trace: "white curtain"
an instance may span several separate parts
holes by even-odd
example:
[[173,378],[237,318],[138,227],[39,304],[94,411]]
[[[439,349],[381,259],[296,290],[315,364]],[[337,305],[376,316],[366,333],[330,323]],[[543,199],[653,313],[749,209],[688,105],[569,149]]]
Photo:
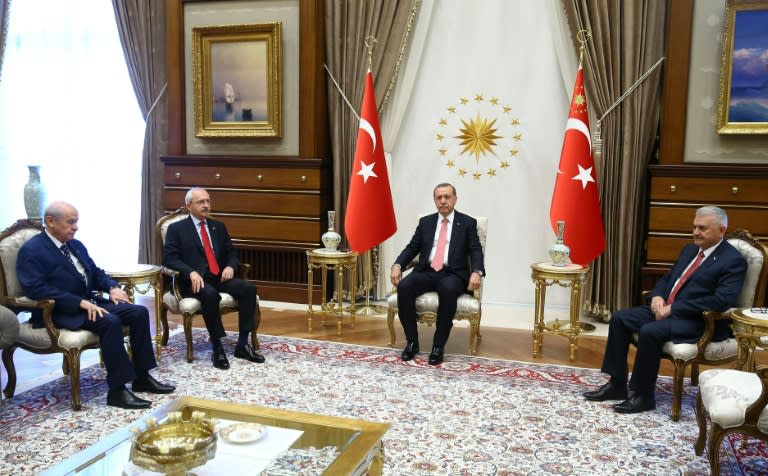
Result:
[[28,165],[40,165],[42,181],[47,190],[48,200],[65,200],[78,207],[80,219],[78,238],[85,242],[96,262],[103,268],[136,262],[140,210],[139,201],[144,123],[132,89],[118,35],[111,3],[103,0],[24,0],[12,2],[4,65],[0,82],[0,186],[4,199],[0,212],[0,227],[5,228],[20,218],[26,218],[23,196],[24,185],[28,180]]
[[[435,212],[431,191],[438,182],[452,182],[458,189],[457,211],[489,218],[485,268],[489,276],[484,291],[484,302],[506,305],[533,305],[534,290],[530,275],[530,263],[549,260],[547,253],[555,238],[549,223],[549,209],[569,106],[568,101],[575,77],[575,56],[559,1],[488,0],[479,3],[454,0],[424,0],[408,58],[393,104],[387,106],[382,119],[383,139],[391,156],[390,172],[398,229],[396,235],[381,246],[379,290],[389,281],[390,265],[412,235],[419,214]],[[500,138],[494,139],[493,153],[476,157],[462,152],[454,136],[460,135],[463,122],[478,118],[494,120]],[[568,306],[568,291],[554,286],[548,296],[547,305]],[[499,112],[504,105],[511,108],[509,113]],[[468,172],[464,176],[458,175],[461,168]],[[500,106],[491,104],[497,98]],[[447,165],[452,157],[455,165]]]

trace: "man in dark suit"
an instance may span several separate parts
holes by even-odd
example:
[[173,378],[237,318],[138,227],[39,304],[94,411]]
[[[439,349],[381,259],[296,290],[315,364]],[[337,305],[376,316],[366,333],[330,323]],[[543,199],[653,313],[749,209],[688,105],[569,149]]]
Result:
[[[473,218],[454,210],[457,199],[455,188],[451,184],[441,183],[434,188],[433,195],[438,212],[421,218],[412,239],[397,258],[391,269],[391,281],[397,288],[399,318],[403,327],[407,343],[401,355],[402,361],[409,361],[420,351],[416,321],[416,298],[423,293],[434,291],[438,293],[439,302],[432,350],[429,357],[429,365],[437,365],[443,361],[445,344],[449,336],[457,306],[457,299],[464,292],[478,289],[485,274],[483,252],[477,232],[477,221]],[[401,269],[419,255],[419,262],[408,276],[402,278]]]
[[[45,210],[45,231],[28,240],[20,249],[17,260],[17,277],[26,296],[34,300],[55,299],[52,317],[55,327],[72,330],[84,329],[99,335],[103,361],[106,368],[108,388],[107,405],[130,409],[148,408],[152,402],[137,397],[124,386],[132,380],[132,391],[162,394],[174,392],[175,387],[157,382],[148,371],[157,366],[150,335],[148,310],[144,307],[130,303],[128,296],[115,281],[94,263],[83,244],[74,238],[78,225],[78,211],[66,202],[53,202]],[[129,326],[129,337],[133,360],[128,359],[123,340],[123,326]],[[43,327],[42,315],[39,310],[30,318],[34,327]],[[103,297],[101,292],[109,292],[109,300]]]
[[[655,409],[654,391],[664,342],[694,343],[703,335],[704,323],[701,315],[704,310],[724,311],[733,306],[741,290],[747,267],[747,263],[741,254],[723,239],[728,223],[725,211],[717,207],[703,207],[697,210],[693,224],[693,243],[685,246],[671,270],[662,277],[651,293],[650,305],[632,308],[615,312],[611,318],[602,371],[610,376],[610,381],[597,390],[584,393],[585,398],[592,401],[625,400],[613,406],[617,413],[636,413]],[[637,351],[629,387],[631,394],[627,390],[627,356],[633,333],[639,333]],[[726,321],[719,321],[712,340],[717,341],[730,337],[731,331]]]
[[212,343],[212,363],[218,369],[229,369],[229,364],[220,339],[226,335],[222,322],[219,304],[221,299],[220,292],[228,293],[238,300],[239,322],[239,337],[233,356],[261,364],[265,359],[247,342],[251,332],[256,332],[255,317],[257,301],[255,285],[234,276],[240,264],[225,225],[221,222],[209,218],[211,201],[208,192],[201,188],[191,188],[185,196],[186,206],[190,213],[189,217],[168,226],[164,248],[164,265],[181,272],[181,293],[196,298],[201,302],[204,321]]

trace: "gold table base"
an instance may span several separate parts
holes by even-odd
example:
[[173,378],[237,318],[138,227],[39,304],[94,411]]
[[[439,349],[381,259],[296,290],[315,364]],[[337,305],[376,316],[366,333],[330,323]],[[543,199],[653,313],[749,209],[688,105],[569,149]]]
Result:
[[[342,336],[342,318],[345,314],[345,310],[341,301],[344,294],[344,272],[348,271],[351,283],[351,288],[353,295],[356,288],[357,274],[357,263],[358,253],[353,251],[343,252],[328,252],[323,249],[306,250],[308,271],[307,292],[307,308],[308,333],[312,333],[312,324],[314,313],[312,288],[314,280],[314,269],[319,269],[321,274],[321,304],[320,304],[322,324],[325,325],[327,313],[335,314],[337,319],[337,335]],[[331,300],[326,303],[327,287],[327,274],[330,269],[335,277],[335,289],[338,300]],[[350,302],[348,314],[351,318],[351,325],[354,329],[356,312],[354,296]]]

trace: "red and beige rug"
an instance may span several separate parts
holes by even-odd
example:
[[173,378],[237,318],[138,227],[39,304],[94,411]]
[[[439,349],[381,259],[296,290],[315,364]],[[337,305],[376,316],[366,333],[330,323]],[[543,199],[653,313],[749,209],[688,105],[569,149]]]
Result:
[[[173,336],[162,356],[161,367],[153,372],[161,380],[177,384],[176,394],[151,397],[157,403],[167,402],[179,394],[392,423],[385,439],[385,475],[570,475],[603,474],[709,475],[707,458],[694,456],[693,446],[697,433],[694,412],[694,390],[687,386],[680,423],[670,421],[671,381],[667,377],[659,380],[656,411],[633,415],[616,415],[607,403],[585,402],[580,395],[587,388],[602,384],[604,379],[597,370],[450,355],[441,367],[428,366],[424,355],[409,363],[400,362],[398,350],[297,339],[259,336],[267,363],[259,365],[232,358],[229,371],[215,370],[210,363],[206,332],[195,329],[195,362],[185,362],[183,335]],[[143,413],[106,407],[105,373],[98,365],[82,370],[83,412],[70,411],[68,380],[63,378],[35,388],[0,403],[0,474],[36,474],[119,429],[142,418]],[[721,447],[723,475],[768,474],[768,448],[753,443],[742,448],[735,438]]]

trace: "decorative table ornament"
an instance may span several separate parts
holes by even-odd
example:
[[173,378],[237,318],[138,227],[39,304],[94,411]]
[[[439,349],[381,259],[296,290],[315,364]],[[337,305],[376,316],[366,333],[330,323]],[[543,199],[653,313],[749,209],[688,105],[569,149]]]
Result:
[[42,224],[44,211],[46,204],[46,190],[40,179],[40,165],[29,165],[29,181],[24,187],[24,203],[28,219]]
[[133,464],[145,469],[169,475],[184,475],[190,469],[203,465],[215,456],[217,441],[217,435],[215,431],[216,420],[207,418],[204,412],[198,411],[193,411],[190,420],[183,420],[181,412],[172,412],[168,414],[167,421],[159,425],[154,417],[148,418],[146,430],[131,429],[135,434],[131,448],[130,459]]
[[565,225],[565,221],[557,221],[557,237],[555,242],[550,249],[549,253],[552,265],[557,266],[567,266],[571,262],[569,257],[570,253],[570,249],[563,241]]
[[325,247],[325,252],[334,252],[338,251],[338,247],[341,242],[341,235],[335,231],[335,211],[328,211],[328,231],[322,235],[321,239]]

